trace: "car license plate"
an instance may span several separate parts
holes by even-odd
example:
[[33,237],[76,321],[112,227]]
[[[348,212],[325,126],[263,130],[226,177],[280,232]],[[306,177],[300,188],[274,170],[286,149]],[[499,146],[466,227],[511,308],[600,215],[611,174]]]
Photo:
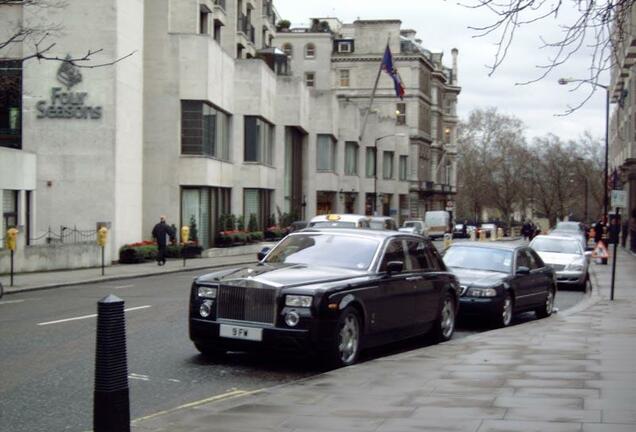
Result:
[[230,338],[257,341],[262,341],[262,329],[260,328],[245,327],[232,325],[220,324],[220,336]]

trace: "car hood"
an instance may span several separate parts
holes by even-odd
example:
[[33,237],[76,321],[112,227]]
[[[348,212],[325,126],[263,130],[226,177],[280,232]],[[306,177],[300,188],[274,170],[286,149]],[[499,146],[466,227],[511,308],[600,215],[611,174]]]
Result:
[[462,268],[450,267],[451,272],[458,278],[461,285],[470,286],[493,286],[501,284],[509,275],[504,273],[497,272]]
[[220,272],[212,273],[197,278],[196,282],[203,283],[219,283],[235,286],[258,287],[286,287],[336,282],[366,275],[366,271],[360,271],[335,267],[320,266],[301,264],[260,264],[236,268]]
[[559,253],[551,252],[541,252],[537,252],[543,261],[547,264],[553,264],[566,265],[574,261],[582,261],[582,256],[578,254]]

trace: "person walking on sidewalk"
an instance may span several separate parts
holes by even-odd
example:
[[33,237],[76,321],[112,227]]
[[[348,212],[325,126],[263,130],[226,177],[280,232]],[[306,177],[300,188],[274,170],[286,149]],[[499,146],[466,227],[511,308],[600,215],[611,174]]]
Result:
[[630,246],[630,250],[635,253],[636,253],[636,208],[632,208],[631,216],[629,220],[629,230]]
[[165,264],[166,260],[165,256],[168,238],[171,240],[173,240],[175,236],[173,229],[167,224],[165,220],[165,216],[161,215],[160,218],[160,222],[155,225],[152,231],[152,237],[156,239],[158,249],[157,258],[157,263],[160,267]]

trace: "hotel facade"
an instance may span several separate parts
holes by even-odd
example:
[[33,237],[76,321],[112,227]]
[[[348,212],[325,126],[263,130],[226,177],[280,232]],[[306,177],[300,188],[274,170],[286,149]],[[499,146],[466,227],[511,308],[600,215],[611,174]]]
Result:
[[[387,215],[403,220],[433,209],[452,209],[456,185],[456,163],[457,51],[453,49],[450,67],[444,66],[442,53],[428,52],[412,30],[402,29],[400,20],[360,20],[347,24],[333,18],[316,19],[306,28],[277,27],[280,17],[269,0],[92,0],[43,9],[19,2],[0,6],[0,40],[7,40],[16,27],[40,29],[48,22],[56,28],[46,37],[39,33],[0,49],[0,180],[2,237],[9,226],[18,226],[20,248],[37,247],[48,234],[72,227],[90,232],[102,225],[109,227],[108,257],[115,260],[120,246],[148,238],[160,214],[179,227],[196,221],[201,245],[213,248],[222,214],[255,215],[261,229],[276,215],[286,213],[303,220],[320,213],[341,212]],[[371,107],[370,98],[387,42],[406,91],[403,99],[397,98],[389,75],[382,71]],[[77,58],[94,49],[89,61],[20,60],[34,52],[35,42],[41,48],[55,43],[45,54],[49,57]],[[101,67],[82,67],[118,61]]]

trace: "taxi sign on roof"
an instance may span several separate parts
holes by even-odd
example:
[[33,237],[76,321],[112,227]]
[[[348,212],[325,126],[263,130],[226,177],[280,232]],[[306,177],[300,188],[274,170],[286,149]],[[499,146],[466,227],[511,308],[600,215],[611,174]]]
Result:
[[336,214],[331,214],[327,215],[327,220],[330,221],[337,221],[341,219],[341,216]]

